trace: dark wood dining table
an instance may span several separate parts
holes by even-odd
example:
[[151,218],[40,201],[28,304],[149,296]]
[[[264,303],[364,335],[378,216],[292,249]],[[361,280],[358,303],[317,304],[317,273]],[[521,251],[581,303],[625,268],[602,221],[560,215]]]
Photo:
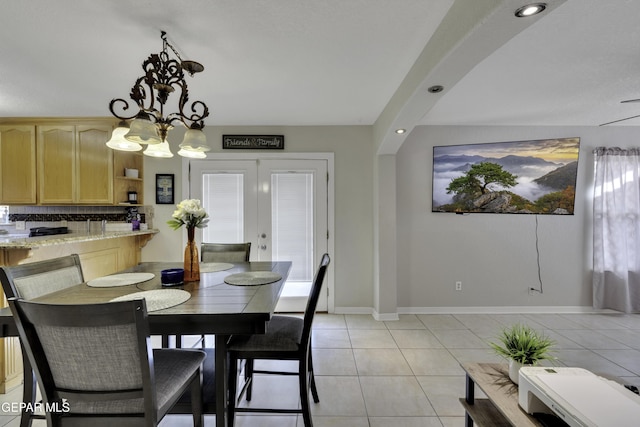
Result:
[[[226,347],[228,339],[232,334],[264,334],[272,317],[283,287],[293,263],[286,261],[233,263],[233,267],[227,270],[215,272],[201,272],[199,281],[172,286],[168,289],[182,289],[190,293],[191,297],[184,303],[168,308],[148,313],[151,335],[195,335],[208,334],[215,335],[215,360],[205,359],[205,363],[214,364],[204,371],[215,372],[215,405],[208,405],[214,396],[202,395],[205,402],[205,411],[216,413],[216,426],[223,427],[226,421],[227,369]],[[161,270],[182,267],[182,263],[154,262],[145,262],[122,272],[126,273],[137,272],[154,273],[154,278],[144,282],[126,286],[114,287],[91,287],[84,283],[33,300],[50,303],[71,304],[85,304],[105,302],[117,297],[136,292],[168,288],[161,284]],[[270,284],[252,286],[239,286],[226,284],[223,279],[228,275],[250,271],[271,271],[279,274],[283,278]],[[2,308],[0,312],[1,337],[18,336],[9,308]]]

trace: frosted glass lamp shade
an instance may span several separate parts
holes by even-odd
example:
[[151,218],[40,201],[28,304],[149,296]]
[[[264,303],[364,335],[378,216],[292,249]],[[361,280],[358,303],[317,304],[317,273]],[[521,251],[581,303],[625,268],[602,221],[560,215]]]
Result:
[[165,141],[158,144],[152,144],[148,145],[147,149],[142,154],[152,157],[165,158],[170,158],[174,156],[170,149],[168,141]]
[[184,150],[188,151],[203,152],[209,151],[210,147],[207,145],[206,136],[201,129],[190,128],[185,132],[183,140],[179,147]]
[[139,151],[143,148],[141,145],[135,142],[129,141],[123,137],[129,132],[129,127],[123,123],[119,124],[117,128],[113,130],[111,138],[106,144],[109,148],[116,150],[123,151]]
[[124,136],[126,140],[140,144],[159,144],[163,141],[158,135],[157,127],[154,123],[147,119],[138,117],[131,122],[131,123],[129,132]]
[[206,153],[203,151],[198,151],[186,150],[182,147],[178,152],[177,154],[183,157],[202,159],[206,158]]

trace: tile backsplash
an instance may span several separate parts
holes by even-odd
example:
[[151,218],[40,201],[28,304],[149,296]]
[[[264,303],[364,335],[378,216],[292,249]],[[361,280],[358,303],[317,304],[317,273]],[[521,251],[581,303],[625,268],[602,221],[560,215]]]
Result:
[[[127,222],[131,217],[129,212],[132,208],[128,207],[112,206],[10,206],[8,217],[8,223],[2,227],[10,231],[15,230],[15,221],[25,221],[27,233],[30,228],[39,227],[51,227],[66,226],[71,230],[86,231],[87,221],[96,222],[97,228],[102,220],[109,222]],[[137,211],[140,215],[141,222],[149,224],[149,228],[153,228],[150,223],[153,216],[153,206],[137,206]]]

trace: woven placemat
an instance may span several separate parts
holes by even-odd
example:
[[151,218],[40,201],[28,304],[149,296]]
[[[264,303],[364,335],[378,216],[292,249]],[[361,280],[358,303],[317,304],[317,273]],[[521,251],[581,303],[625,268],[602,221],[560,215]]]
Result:
[[137,292],[125,295],[112,299],[111,302],[124,301],[128,301],[136,299],[146,299],[147,312],[151,312],[168,308],[181,304],[190,299],[191,295],[189,292],[177,289],[155,289],[157,290],[152,290]]
[[282,279],[282,275],[269,271],[252,271],[250,272],[246,272],[234,274],[225,277],[224,282],[231,285],[244,286],[249,286],[262,285],[276,282]]
[[123,273],[100,277],[87,282],[87,285],[91,287],[114,287],[130,285],[147,281],[155,277],[155,274],[151,273],[146,273]]
[[214,262],[207,262],[203,263],[200,263],[200,272],[202,273],[213,272],[217,272],[221,271],[228,270],[234,267],[234,265],[230,263]]

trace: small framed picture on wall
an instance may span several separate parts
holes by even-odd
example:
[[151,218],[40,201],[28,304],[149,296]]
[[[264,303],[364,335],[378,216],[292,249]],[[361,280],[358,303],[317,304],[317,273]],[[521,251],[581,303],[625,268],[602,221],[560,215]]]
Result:
[[174,204],[174,174],[156,174],[156,204]]

